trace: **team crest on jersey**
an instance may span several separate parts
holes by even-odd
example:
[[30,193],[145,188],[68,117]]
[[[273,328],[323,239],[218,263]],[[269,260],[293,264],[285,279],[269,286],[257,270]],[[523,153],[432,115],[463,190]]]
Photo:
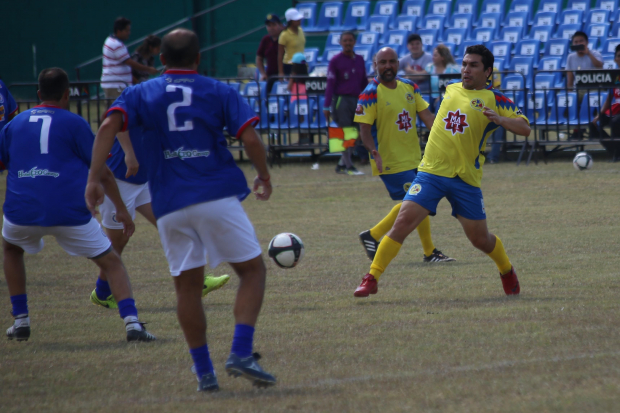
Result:
[[422,188],[420,184],[415,184],[411,186],[408,192],[409,195],[415,196],[420,192]]
[[404,130],[407,133],[410,128],[411,130],[412,126],[412,119],[409,114],[409,112],[404,109],[402,113],[398,114],[398,120],[395,122],[398,126],[398,130],[400,131]]
[[470,104],[472,108],[479,111],[483,111],[485,106],[485,104],[483,100],[477,98],[472,100],[471,100]]
[[445,122],[445,130],[451,131],[453,136],[457,133],[464,133],[465,128],[470,125],[466,122],[467,118],[467,113],[460,114],[460,109],[457,109],[456,112],[449,111],[447,117],[442,120]]
[[363,106],[358,104],[355,111],[356,115],[362,116],[365,115]]
[[408,192],[410,188],[412,183],[410,182],[408,182],[403,185],[403,188],[406,194]]
[[406,96],[406,100],[407,98],[408,103],[412,103],[414,102],[414,98],[412,94],[411,93],[407,93]]

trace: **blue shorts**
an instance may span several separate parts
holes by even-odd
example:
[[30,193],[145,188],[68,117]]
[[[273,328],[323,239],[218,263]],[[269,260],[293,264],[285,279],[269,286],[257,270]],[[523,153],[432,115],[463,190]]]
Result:
[[452,215],[456,217],[458,215],[471,220],[482,220],[486,218],[483,196],[480,188],[465,183],[460,177],[450,178],[443,177],[427,173],[419,172],[417,176],[408,192],[403,200],[414,202],[430,211],[430,215],[436,215],[436,208],[440,200],[446,196],[452,207]]
[[417,169],[391,174],[379,175],[387,189],[392,200],[402,201],[410,187],[412,183],[415,179],[417,174]]

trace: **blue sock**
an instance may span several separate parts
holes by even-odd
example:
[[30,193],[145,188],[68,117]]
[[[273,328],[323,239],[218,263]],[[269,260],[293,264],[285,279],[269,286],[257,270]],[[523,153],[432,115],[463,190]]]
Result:
[[138,312],[133,298],[128,298],[123,300],[122,300],[117,303],[120,315],[123,319],[128,316],[133,316],[138,317]]
[[209,374],[214,372],[213,366],[210,357],[208,347],[206,344],[204,346],[194,349],[190,349],[190,354],[192,357],[196,371],[197,379],[201,379],[204,375]]
[[231,353],[235,354],[241,358],[249,357],[252,353],[253,341],[253,336],[255,329],[251,326],[240,324],[235,325],[235,329],[231,351]]
[[13,316],[16,316],[24,314],[28,314],[27,294],[23,294],[19,295],[11,296],[10,299],[12,304],[12,308]]
[[111,290],[107,281],[103,281],[99,277],[96,282],[96,293],[97,297],[101,300],[105,300],[112,294]]

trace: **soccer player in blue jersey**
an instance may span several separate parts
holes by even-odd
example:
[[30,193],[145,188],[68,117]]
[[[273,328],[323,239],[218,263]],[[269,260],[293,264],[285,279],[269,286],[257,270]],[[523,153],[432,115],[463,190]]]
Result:
[[18,108],[16,103],[5,84],[0,80],[0,130],[17,114]]
[[[115,253],[97,221],[91,215],[82,197],[86,185],[94,138],[89,125],[83,118],[68,111],[69,103],[69,81],[66,73],[60,68],[43,69],[39,77],[39,94],[42,104],[17,115],[0,133],[0,167],[8,170],[2,234],[4,255],[4,269],[11,300],[14,323],[6,332],[8,339],[27,340],[30,336],[30,322],[27,297],[24,252],[35,254],[43,248],[43,236],[51,234],[68,254],[90,258],[107,275],[122,318],[126,325],[127,341],[152,341],[156,338],[145,330],[139,320],[128,277],[120,257]],[[101,170],[101,184],[117,209],[117,220],[122,223],[128,236],[134,232],[134,225],[120,197],[111,171],[106,167]]]
[[177,313],[193,360],[200,391],[214,391],[219,389],[206,341],[206,320],[201,300],[202,283],[207,257],[212,268],[223,262],[229,262],[240,279],[234,310],[236,324],[230,356],[226,363],[226,371],[233,376],[244,376],[258,386],[275,385],[276,379],[261,368],[252,352],[254,328],[260,311],[264,294],[266,273],[260,247],[253,228],[240,203],[250,192],[245,178],[228,149],[223,129],[240,139],[258,174],[254,181],[253,190],[259,200],[267,200],[272,192],[263,143],[253,127],[259,119],[235,90],[224,84],[199,75],[196,70],[200,61],[199,42],[195,33],[185,29],[176,29],[163,38],[161,59],[167,70],[162,76],[126,89],[112,106],[95,139],[92,165],[85,195],[89,207],[93,208],[103,201],[103,189],[98,178],[117,133],[128,128],[142,127],[152,205],[162,243],[174,281],[178,301]]

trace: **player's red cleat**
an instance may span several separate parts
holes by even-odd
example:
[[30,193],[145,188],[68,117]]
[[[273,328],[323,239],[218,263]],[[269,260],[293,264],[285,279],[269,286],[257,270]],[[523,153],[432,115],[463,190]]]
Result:
[[520,287],[519,283],[514,267],[511,267],[511,271],[504,275],[500,275],[505,293],[508,295],[518,295],[520,292]]
[[355,290],[354,295],[356,297],[367,297],[371,294],[376,294],[378,290],[377,281],[374,276],[368,273],[363,279],[359,287]]

